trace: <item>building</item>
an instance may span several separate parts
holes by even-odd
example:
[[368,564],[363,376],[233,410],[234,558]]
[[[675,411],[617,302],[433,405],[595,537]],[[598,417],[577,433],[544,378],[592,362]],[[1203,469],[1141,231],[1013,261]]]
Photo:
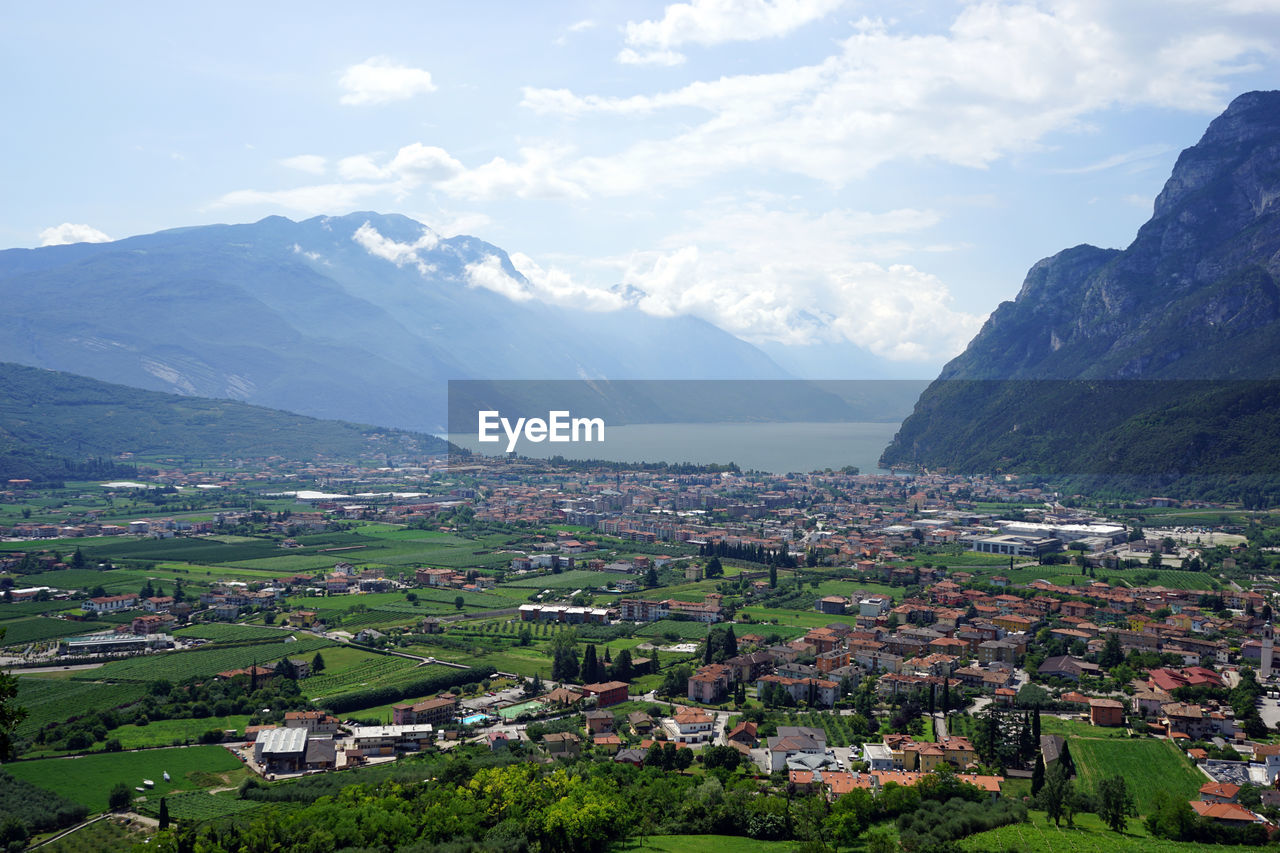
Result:
[[699,743],[711,740],[714,736],[713,728],[714,720],[711,714],[700,708],[690,708],[686,707],[678,709],[672,718],[671,734],[674,741],[681,745]]
[[416,703],[406,703],[393,706],[393,726],[431,725],[446,725],[451,722],[456,714],[457,700],[452,697],[438,697]]
[[1090,722],[1096,726],[1122,726],[1124,722],[1124,704],[1117,700],[1101,698],[1092,698],[1089,703],[1090,713]]
[[583,690],[588,696],[595,695],[597,702],[597,707],[601,708],[627,701],[629,685],[625,682],[615,681],[602,683],[584,685]]
[[311,734],[321,734],[334,735],[338,730],[339,721],[335,718],[322,711],[311,710],[309,711],[296,711],[286,712],[284,723],[286,728],[303,728]]
[[83,602],[82,609],[92,612],[101,613],[115,612],[129,609],[135,606],[137,601],[137,596],[129,594],[91,598]]
[[831,615],[843,615],[848,601],[842,596],[831,595],[818,599],[815,605],[815,609],[819,612]]
[[259,731],[254,744],[254,760],[271,772],[278,773],[300,772],[304,767],[308,736],[308,732],[302,728],[275,728]]
[[426,723],[413,725],[365,726],[352,727],[349,740],[353,746],[365,755],[392,755],[398,752],[417,751],[434,742],[435,738],[435,727]]
[[606,711],[600,710],[590,710],[585,713],[585,724],[588,733],[593,735],[613,733],[615,722],[612,714]]
[[576,757],[580,751],[581,738],[577,734],[570,732],[558,732],[543,735],[542,740],[544,747],[552,757]]

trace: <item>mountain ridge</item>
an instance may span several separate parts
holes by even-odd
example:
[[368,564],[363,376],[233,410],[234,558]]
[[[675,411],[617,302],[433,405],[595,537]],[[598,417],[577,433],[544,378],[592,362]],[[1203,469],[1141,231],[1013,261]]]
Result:
[[[1203,428],[1216,414],[1280,375],[1280,143],[1280,92],[1252,92],[1239,96],[1208,127],[1199,142],[1181,153],[1146,222],[1123,251],[1079,245],[1033,264],[1015,299],[998,306],[964,352],[943,367],[882,457],[882,464],[918,465],[970,472],[1013,471],[1063,475],[1138,474],[1158,482],[1194,476],[1241,475],[1240,456],[1214,450],[1214,431]],[[1075,436],[1074,450],[1045,415],[1057,406],[1075,416],[1083,407],[1114,407],[1106,418],[1090,417],[1093,432]],[[961,446],[954,436],[967,434],[965,419],[986,424],[979,448]],[[1269,428],[1272,411],[1254,407],[1245,412],[1255,428]],[[1156,414],[1176,408],[1183,413],[1174,423]],[[1148,442],[1159,454],[1140,453],[1135,442]],[[1133,470],[1123,470],[1125,458],[1146,460]],[[1250,464],[1270,464],[1272,448]],[[1039,431],[1034,441],[1026,432],[1033,422]],[[1149,387],[1120,383],[1169,382]]]

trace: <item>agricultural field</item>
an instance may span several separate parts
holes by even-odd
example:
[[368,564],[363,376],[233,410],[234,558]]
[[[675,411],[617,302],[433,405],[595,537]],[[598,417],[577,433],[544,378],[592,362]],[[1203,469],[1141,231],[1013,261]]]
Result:
[[[201,791],[181,793],[166,798],[169,815],[173,820],[188,822],[200,822],[226,816],[243,814],[261,809],[268,804],[258,801],[237,799],[232,792],[221,794],[212,794]],[[153,796],[135,809],[140,813],[152,817],[159,817],[160,799]]]
[[120,819],[106,819],[96,821],[56,841],[46,844],[40,848],[43,853],[98,853],[109,850],[129,850],[135,845],[143,842],[147,836],[137,824],[127,825]]
[[1122,727],[1097,727],[1086,721],[1078,719],[1067,719],[1047,713],[1041,713],[1041,730],[1043,734],[1054,734],[1070,737],[1090,739],[1130,739],[1127,730]]
[[0,631],[4,632],[0,640],[0,645],[8,647],[94,632],[94,624],[39,616],[6,620],[0,624]]
[[336,666],[330,662],[330,656],[325,657],[326,667],[324,672],[298,682],[303,694],[318,704],[323,704],[324,698],[379,686],[387,686],[411,681],[427,676],[426,669],[405,658],[370,654],[366,653],[366,657],[361,661],[345,666]]
[[836,623],[845,623],[852,626],[856,620],[856,615],[837,616],[820,613],[814,610],[806,610],[802,611],[778,608],[770,608],[753,605],[737,610],[737,619],[742,622],[744,616],[748,616],[753,624],[735,626],[735,632],[739,635],[749,633],[758,633],[763,634],[778,633],[784,635],[790,634],[790,638],[805,633],[810,629]]
[[[669,640],[676,639],[684,641],[700,641],[705,639],[710,629],[710,625],[698,622],[671,620],[660,620],[643,625],[635,630],[635,636],[653,639]],[[735,627],[735,634],[739,629]]]
[[[45,725],[63,720],[72,715],[113,708],[133,703],[146,694],[146,685],[133,683],[103,684],[90,680],[78,681],[44,678],[19,677],[16,703],[29,713],[16,729],[18,735],[25,737],[33,735]],[[91,679],[96,670],[83,670],[76,673]]]
[[[148,800],[173,792],[236,785],[246,773],[239,759],[221,746],[205,746],[177,747],[131,752],[99,753],[67,758],[53,758],[11,762],[4,767],[12,776],[25,780],[87,806],[94,812],[106,810],[109,790],[120,781],[132,788],[142,785],[144,779],[154,780],[155,788],[147,793]],[[170,782],[162,780],[165,771],[170,774]]]
[[[602,588],[617,577],[612,573],[576,569],[555,574],[523,576],[505,582],[502,586],[511,587],[526,588],[532,591],[539,591],[543,589],[563,590],[581,588],[585,590],[592,590]],[[509,563],[510,555],[507,555]],[[664,588],[670,590],[674,588]]]
[[1127,780],[1135,796],[1139,812],[1144,815],[1151,809],[1157,792],[1163,790],[1180,799],[1195,799],[1199,788],[1206,779],[1170,741],[1149,739],[1127,740],[1103,740],[1073,737],[1068,744],[1082,782],[1089,786],[1095,786],[1104,778],[1120,774]]
[[1001,827],[971,836],[958,842],[960,848],[971,853],[987,853],[991,851],[1018,851],[1022,853],[1201,853],[1209,849],[1215,853],[1245,853],[1259,848],[1233,845],[1209,846],[1187,842],[1177,842],[1151,837],[1138,820],[1130,820],[1127,832],[1122,834],[1111,831],[1093,814],[1076,815],[1074,828],[1056,826],[1041,812],[1032,810],[1030,822]]
[[23,602],[0,603],[0,628],[5,628],[5,622],[10,620],[56,612],[64,610],[74,609],[78,606],[74,602],[62,601],[27,601]]
[[200,623],[179,629],[173,632],[175,636],[207,639],[216,642],[234,642],[264,639],[275,639],[282,640],[289,635],[288,630],[261,626],[220,623]]
[[224,671],[247,667],[255,663],[268,667],[283,657],[311,657],[315,652],[333,646],[331,641],[313,637],[304,636],[293,642],[266,643],[232,648],[214,648],[146,655],[113,661],[83,675],[73,676],[73,680],[143,682],[165,679],[176,683],[192,677],[208,677]]
[[129,725],[120,726],[110,731],[109,737],[120,740],[122,748],[126,750],[168,746],[197,742],[202,734],[211,730],[242,732],[249,722],[249,715],[229,715],[229,716],[188,719],[153,720],[145,726]]

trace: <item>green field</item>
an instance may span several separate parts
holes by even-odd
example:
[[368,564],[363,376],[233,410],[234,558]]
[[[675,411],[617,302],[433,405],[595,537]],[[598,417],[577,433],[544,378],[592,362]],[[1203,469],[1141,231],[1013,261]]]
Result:
[[236,730],[242,733],[251,718],[247,715],[229,715],[231,716],[185,719],[155,720],[144,726],[124,725],[110,731],[109,737],[119,739],[124,750],[168,746],[176,743],[197,742],[202,734],[210,730]]
[[1180,799],[1195,800],[1199,788],[1207,780],[1170,741],[1149,739],[1129,740],[1102,740],[1073,737],[1068,744],[1082,782],[1092,788],[1104,778],[1120,774],[1125,778],[1134,794],[1140,814],[1145,814],[1150,810],[1157,792],[1163,790]]
[[[154,780],[155,788],[146,794],[150,800],[177,790],[195,790],[208,787],[235,785],[244,774],[241,761],[221,746],[193,746],[129,752],[92,754],[69,758],[54,758],[12,762],[4,767],[12,775],[86,805],[93,811],[106,810],[109,790],[120,781],[132,788],[141,785],[144,779]],[[172,781],[165,782],[162,775],[167,771]]]
[[0,627],[4,634],[0,641],[1,646],[14,646],[88,633],[93,633],[96,629],[95,624],[37,616],[6,620]]
[[[19,736],[31,736],[45,725],[92,711],[109,709],[137,701],[146,693],[146,685],[133,683],[103,684],[90,681],[75,681],[63,679],[19,677],[16,703],[27,710],[28,715],[17,728]],[[97,670],[75,671],[90,679]]]
[[136,824],[126,826],[114,819],[106,819],[93,822],[67,836],[41,847],[42,853],[98,853],[106,851],[131,850],[135,844],[143,843],[147,836]]
[[255,663],[268,667],[283,657],[301,657],[309,659],[317,652],[333,645],[331,641],[305,635],[293,642],[268,643],[228,648],[213,648],[139,656],[110,662],[81,676],[73,676],[74,680],[93,680],[146,682],[165,679],[176,683],[192,677],[208,677],[224,671],[248,667]]
[[1042,812],[1032,811],[1029,823],[1009,825],[977,834],[958,842],[961,848],[972,853],[987,853],[991,851],[1018,851],[1022,853],[1201,853],[1206,850],[1215,853],[1245,853],[1259,848],[1232,845],[1224,846],[1170,841],[1149,836],[1138,820],[1131,820],[1125,835],[1111,831],[1094,815],[1085,813],[1075,816],[1075,828],[1057,827]]
[[[170,817],[175,821],[200,822],[230,815],[241,814],[262,809],[266,804],[258,801],[237,799],[233,793],[211,794],[201,791],[181,793],[166,798]],[[137,808],[139,813],[153,817],[159,817],[160,799],[153,796],[148,797],[148,801]]]
[[1122,727],[1097,727],[1088,722],[1077,719],[1064,719],[1047,713],[1041,715],[1042,734],[1055,734],[1067,737],[1071,736],[1092,739],[1104,738],[1117,739],[1128,739],[1129,735],[1126,729]]

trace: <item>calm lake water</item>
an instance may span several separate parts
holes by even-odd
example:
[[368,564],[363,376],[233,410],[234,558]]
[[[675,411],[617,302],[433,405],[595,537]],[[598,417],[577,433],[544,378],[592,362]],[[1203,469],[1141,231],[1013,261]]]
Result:
[[[804,472],[854,465],[866,474],[884,470],[877,467],[878,458],[899,428],[900,423],[700,423],[696,424],[638,424],[606,427],[604,442],[558,443],[519,441],[516,452],[523,456],[546,458],[557,455],[574,459],[597,459],[622,462],[715,463],[736,462],[743,470],[754,469],[773,473]],[[487,455],[497,455],[507,444],[480,444],[474,434],[450,437],[456,444]]]

